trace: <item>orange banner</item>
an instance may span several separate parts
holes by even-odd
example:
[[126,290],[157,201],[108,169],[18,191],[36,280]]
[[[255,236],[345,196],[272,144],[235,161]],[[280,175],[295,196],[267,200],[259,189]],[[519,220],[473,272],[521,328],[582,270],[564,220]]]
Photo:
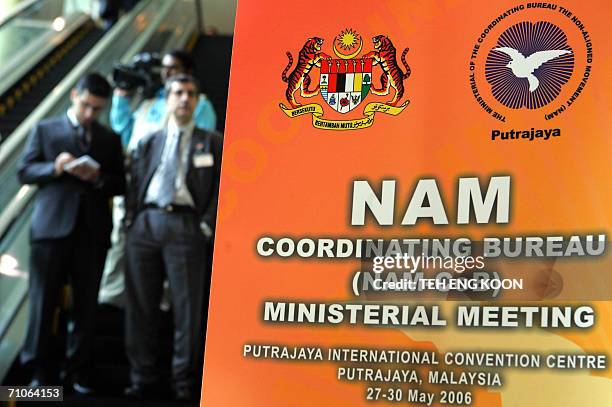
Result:
[[609,30],[610,8],[607,2],[436,1],[330,2],[290,4],[278,0],[240,1],[236,21],[202,392],[201,406],[371,406],[375,405],[568,406],[611,406],[612,380],[608,358],[612,320],[612,263],[607,246],[612,224],[610,101],[612,58]]

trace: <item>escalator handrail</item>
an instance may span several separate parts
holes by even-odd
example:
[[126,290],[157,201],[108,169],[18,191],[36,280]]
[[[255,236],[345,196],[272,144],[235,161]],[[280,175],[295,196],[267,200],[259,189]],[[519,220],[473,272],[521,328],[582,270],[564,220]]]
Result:
[[13,19],[23,12],[28,8],[39,1],[40,0],[25,0],[20,4],[16,6],[13,10],[6,15],[2,17],[0,17],[0,27]]
[[172,1],[165,1],[159,13],[155,18],[143,32],[134,42],[128,50],[121,59],[121,63],[126,64],[130,62],[134,55],[136,55],[143,48],[147,41],[153,34],[157,29],[159,25],[163,20],[167,14],[174,5]]
[[9,229],[11,225],[22,212],[33,197],[37,187],[30,185],[23,185],[18,192],[0,214],[0,239],[3,238],[6,233]]

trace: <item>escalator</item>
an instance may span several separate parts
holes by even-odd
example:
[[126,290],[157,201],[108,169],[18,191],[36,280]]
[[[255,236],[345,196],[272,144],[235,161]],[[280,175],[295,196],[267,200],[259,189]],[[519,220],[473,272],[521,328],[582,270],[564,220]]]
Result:
[[[0,146],[0,385],[24,385],[30,379],[19,365],[17,356],[23,342],[27,317],[27,282],[30,216],[36,189],[31,186],[21,186],[16,179],[16,168],[30,129],[40,120],[65,113],[70,104],[69,93],[80,77],[87,72],[96,71],[110,77],[114,63],[130,61],[135,54],[145,50],[163,53],[175,48],[183,47],[193,36],[196,24],[193,0],[141,0],[135,8],[126,15],[105,34],[86,22],[48,55],[55,59],[42,62],[45,76],[38,79],[40,65],[28,69],[26,74],[3,93],[4,116],[0,116],[0,123],[9,130],[1,130],[5,140]],[[79,395],[67,394],[63,405],[175,405],[171,402],[161,403],[125,404],[119,393],[127,381],[127,362],[123,349],[123,338],[121,316],[116,310],[101,308],[98,321],[99,339],[95,347],[100,362],[103,389],[97,398],[83,398]],[[13,95],[12,106],[8,106],[6,94]],[[7,118],[14,114],[21,118],[9,123]],[[21,89],[21,95],[15,96],[15,89]],[[55,78],[49,85],[47,75]],[[49,62],[53,65],[44,68]],[[26,89],[22,88],[25,79]]]
[[3,18],[0,28],[0,99],[0,141],[4,141],[88,51],[102,36],[102,31],[97,28],[86,13],[87,7],[69,7],[67,2],[60,0],[25,1],[15,12]]
[[18,82],[9,88],[0,98],[0,134],[9,136],[41,102],[50,92],[67,74],[76,64],[102,37],[103,31],[95,26],[92,20],[87,20],[79,29],[35,66]]

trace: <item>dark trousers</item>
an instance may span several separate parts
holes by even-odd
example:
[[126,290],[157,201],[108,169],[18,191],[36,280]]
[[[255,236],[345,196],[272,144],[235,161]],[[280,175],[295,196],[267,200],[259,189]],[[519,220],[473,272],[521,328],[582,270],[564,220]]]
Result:
[[[64,238],[32,241],[31,246],[29,282],[29,299],[30,311],[27,335],[21,355],[22,363],[31,366],[35,369],[35,374],[45,376],[50,375],[49,368],[57,358],[53,353],[51,337],[55,310],[59,304],[61,290],[66,280],[71,284],[72,304],[69,316],[70,321],[66,349],[66,374],[86,375],[90,374],[93,342],[95,331],[95,317],[98,293],[103,267],[108,246],[94,241],[80,210],[72,234]],[[53,377],[47,377],[42,380],[53,380]]]
[[197,385],[198,375],[202,367],[198,363],[198,357],[204,342],[202,335],[204,287],[207,278],[207,240],[200,230],[196,213],[170,213],[157,209],[146,209],[137,216],[127,235],[126,306],[126,345],[131,367],[131,379],[133,384],[142,385],[159,382],[163,376],[160,367],[160,302],[162,295],[164,276],[169,282],[174,320],[174,343],[172,363],[172,376],[175,387],[189,387]]

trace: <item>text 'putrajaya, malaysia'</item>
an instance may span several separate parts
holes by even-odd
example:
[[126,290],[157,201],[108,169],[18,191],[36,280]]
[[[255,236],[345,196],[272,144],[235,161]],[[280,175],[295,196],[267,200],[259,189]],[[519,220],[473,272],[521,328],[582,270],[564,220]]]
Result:
[[339,347],[327,348],[319,346],[296,346],[277,344],[247,343],[243,345],[242,354],[244,358],[256,360],[273,360],[285,362],[327,363],[334,364],[336,380],[347,383],[360,382],[365,384],[364,399],[372,401],[404,402],[427,405],[435,403],[469,405],[475,400],[471,388],[501,388],[504,384],[503,370],[528,369],[534,371],[543,370],[573,370],[602,371],[608,369],[608,356],[603,354],[570,353],[477,352],[471,351],[438,352],[419,349],[394,349]]

